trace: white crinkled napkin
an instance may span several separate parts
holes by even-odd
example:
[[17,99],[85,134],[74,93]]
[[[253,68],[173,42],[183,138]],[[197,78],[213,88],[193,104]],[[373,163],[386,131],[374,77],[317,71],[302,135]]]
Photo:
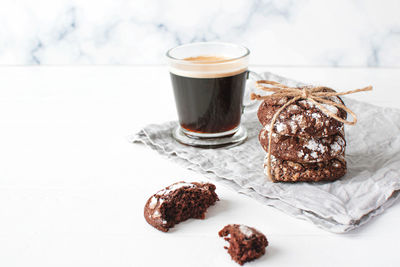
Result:
[[[136,143],[140,142],[157,151],[161,154],[189,169],[202,173],[210,179],[224,184],[236,191],[250,196],[269,206],[273,206],[295,217],[307,220],[324,229],[332,232],[341,233],[351,230],[367,222],[373,217],[381,213],[399,197],[400,181],[400,110],[380,107],[350,99],[344,98],[346,105],[358,115],[358,123],[354,126],[345,126],[347,144],[346,153],[348,172],[342,179],[334,182],[312,183],[271,183],[263,172],[263,162],[265,153],[258,141],[258,134],[261,128],[255,111],[244,114],[243,122],[248,131],[248,140],[242,145],[226,149],[201,149],[182,145],[173,139],[171,133],[177,122],[169,122],[158,125],[148,125],[138,133],[129,137],[130,141]],[[289,86],[302,85],[299,83],[267,72],[262,74],[264,79],[278,81]]]

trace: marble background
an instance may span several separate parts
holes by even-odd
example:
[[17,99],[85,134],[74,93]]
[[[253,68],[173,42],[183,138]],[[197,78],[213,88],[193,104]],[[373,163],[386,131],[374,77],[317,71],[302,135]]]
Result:
[[400,67],[400,0],[394,0],[267,0],[129,0],[17,0],[1,0],[0,5],[0,64],[164,64],[164,52],[169,48],[179,44],[198,41],[224,41],[242,44],[250,48],[252,52],[251,64],[283,66],[357,66],[380,67]]

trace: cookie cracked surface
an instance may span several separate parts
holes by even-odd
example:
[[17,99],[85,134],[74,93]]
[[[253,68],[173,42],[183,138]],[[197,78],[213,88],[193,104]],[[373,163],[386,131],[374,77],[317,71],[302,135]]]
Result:
[[[323,113],[314,103],[309,100],[298,100],[287,107],[280,113],[274,125],[274,132],[281,135],[308,137],[325,137],[336,134],[343,129],[343,123],[338,121],[332,117],[330,117]],[[260,104],[257,115],[259,120],[263,126],[265,126],[270,124],[274,115],[284,104],[292,98],[286,97],[280,98],[272,98],[265,100]],[[321,104],[327,109],[339,117],[343,119],[347,118],[347,113],[342,109],[324,104]],[[332,97],[328,99],[337,103],[344,104],[342,100],[338,97]]]
[[[279,159],[271,155],[271,173],[272,175],[271,180],[274,182],[308,182],[331,181],[337,180],[346,174],[347,168],[346,162],[344,158],[344,154],[325,162],[309,163],[301,163]],[[268,175],[267,156],[264,162],[264,170],[267,176]]]
[[[336,134],[326,137],[316,138],[314,137],[304,138],[296,136],[286,136],[273,133],[272,135],[271,150],[271,154],[280,159],[302,163],[312,163],[326,161],[330,160],[343,154],[344,153],[346,144],[343,131],[341,131]],[[265,126],[259,133],[259,141],[265,151],[268,152],[268,142],[269,126]]]

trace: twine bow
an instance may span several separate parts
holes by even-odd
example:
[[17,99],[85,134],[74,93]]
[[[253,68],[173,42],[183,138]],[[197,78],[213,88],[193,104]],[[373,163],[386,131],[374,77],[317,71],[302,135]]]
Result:
[[[260,80],[255,83],[258,89],[270,92],[274,94],[263,96],[252,93],[250,98],[253,100],[263,100],[272,98],[293,97],[291,99],[276,111],[270,123],[269,127],[268,138],[267,171],[270,178],[272,179],[271,164],[271,149],[272,137],[274,126],[278,117],[283,110],[290,105],[300,99],[308,100],[315,104],[324,114],[335,119],[336,120],[345,124],[352,125],[356,124],[357,120],[356,114],[344,105],[333,101],[327,98],[334,96],[338,96],[351,94],[359,92],[368,91],[372,91],[372,86],[368,86],[363,88],[344,92],[337,92],[330,88],[321,86],[315,87],[310,86],[298,87],[288,87],[278,82],[265,80]],[[352,121],[341,118],[329,110],[324,104],[342,109],[348,113],[353,117]],[[264,86],[266,85],[271,85],[268,87]]]

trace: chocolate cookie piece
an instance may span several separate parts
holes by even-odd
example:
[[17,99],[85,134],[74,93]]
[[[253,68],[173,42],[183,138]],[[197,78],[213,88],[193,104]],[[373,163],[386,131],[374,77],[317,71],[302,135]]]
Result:
[[[343,129],[343,123],[338,121],[335,119],[326,115],[312,102],[308,100],[298,100],[284,109],[278,117],[274,125],[274,132],[281,135],[308,137],[324,137],[335,134]],[[280,98],[272,98],[265,100],[260,104],[257,115],[262,125],[269,125],[274,115],[284,104],[292,98],[286,97]],[[347,113],[343,110],[335,107],[323,104],[326,108],[339,117],[343,119],[347,118]],[[329,99],[337,103],[344,104],[342,100],[338,97],[332,97]]]
[[[347,170],[346,163],[343,154],[326,162],[310,163],[301,163],[290,161],[282,160],[275,157],[271,155],[271,172],[273,177],[270,179],[274,182],[310,182],[329,181],[333,181],[338,179],[345,175]],[[266,175],[268,175],[267,160],[266,156],[264,163],[264,170]]]
[[159,191],[148,199],[144,208],[144,216],[147,222],[158,230],[166,232],[176,224],[191,218],[204,219],[207,208],[215,203],[219,199],[215,192],[216,186],[210,183],[187,183],[183,181],[173,184]]
[[[289,136],[279,135],[275,133],[272,134],[271,150],[271,154],[280,159],[302,163],[312,163],[326,161],[344,154],[346,143],[344,137],[344,132],[340,130],[337,134],[326,137],[317,138],[313,137],[305,138],[294,136]],[[269,126],[267,125],[260,131],[259,140],[264,150],[268,152],[268,134]]]
[[225,237],[224,239],[229,242],[229,247],[223,247],[228,250],[228,252],[231,256],[231,258],[239,264],[242,265],[246,262],[256,259],[265,254],[265,249],[268,245],[268,241],[265,235],[253,228],[244,225],[234,224],[229,224],[219,231],[219,237]]

